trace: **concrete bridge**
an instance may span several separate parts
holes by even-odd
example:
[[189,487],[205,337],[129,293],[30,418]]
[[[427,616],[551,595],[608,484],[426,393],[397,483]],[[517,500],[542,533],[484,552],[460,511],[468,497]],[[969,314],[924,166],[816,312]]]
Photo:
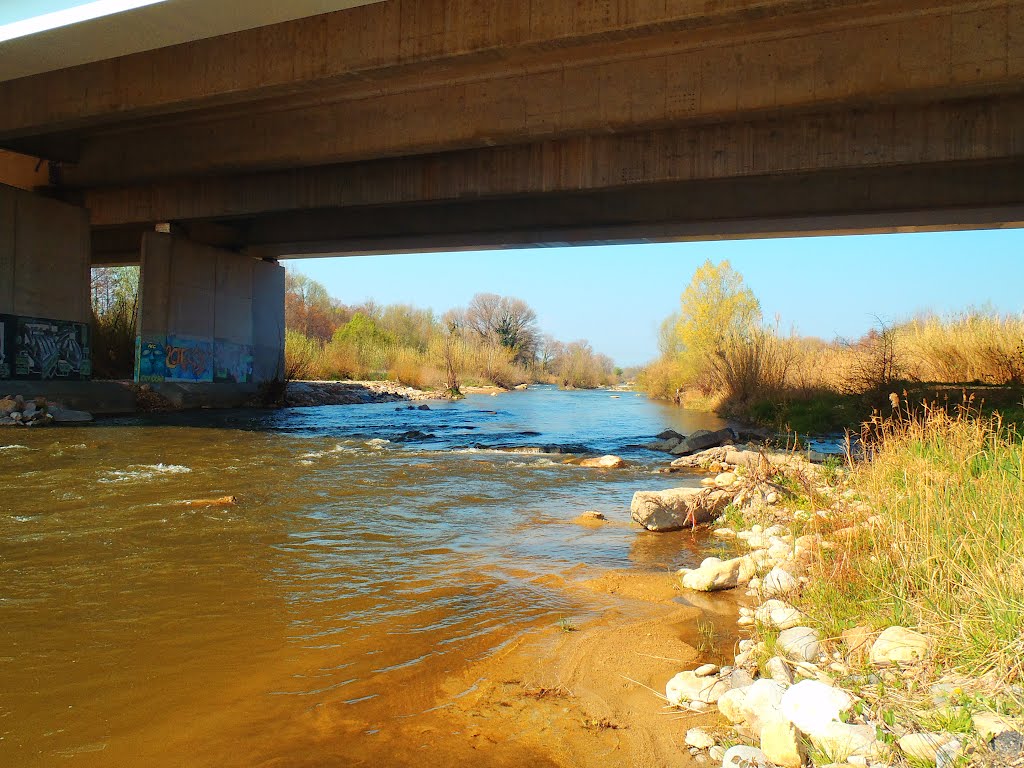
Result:
[[0,313],[85,322],[87,265],[140,263],[143,268],[141,339],[143,354],[198,339],[232,362],[217,379],[238,379],[252,355],[252,381],[278,373],[283,325],[281,256],[569,243],[628,242],[790,234],[1017,226],[1024,221],[1024,0],[531,0],[385,0],[371,3],[273,2],[232,3],[215,0],[174,0],[113,17],[0,44],[0,181],[19,188],[0,191]]

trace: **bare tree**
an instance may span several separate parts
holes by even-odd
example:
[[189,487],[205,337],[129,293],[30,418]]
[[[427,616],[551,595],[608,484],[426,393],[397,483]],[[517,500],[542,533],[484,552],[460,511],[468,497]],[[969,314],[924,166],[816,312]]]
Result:
[[483,339],[491,339],[512,352],[517,363],[528,364],[535,360],[540,340],[536,312],[520,299],[488,293],[481,293],[474,296],[465,313],[466,327],[477,334]]

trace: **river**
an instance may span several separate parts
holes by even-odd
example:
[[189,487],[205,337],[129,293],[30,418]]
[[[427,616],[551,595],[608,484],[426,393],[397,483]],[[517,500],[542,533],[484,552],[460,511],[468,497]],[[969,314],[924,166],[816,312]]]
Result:
[[[0,766],[299,766],[372,764],[373,743],[400,744],[436,706],[446,679],[561,623],[584,626],[602,609],[557,585],[559,581],[606,569],[666,573],[704,556],[689,534],[647,534],[627,525],[632,492],[697,482],[654,473],[666,456],[631,448],[669,426],[684,432],[722,426],[717,417],[674,409],[629,392],[562,391],[541,387],[494,397],[475,395],[457,403],[429,402],[429,410],[386,404],[258,411],[199,412],[104,420],[86,427],[0,430]],[[623,470],[595,470],[564,464],[562,454],[528,452],[552,444],[593,454],[618,453],[631,463]],[[611,523],[590,529],[572,523],[581,511],[602,511]],[[189,507],[182,502],[231,495],[239,498],[236,507]],[[422,762],[422,754],[395,755],[392,766]]]

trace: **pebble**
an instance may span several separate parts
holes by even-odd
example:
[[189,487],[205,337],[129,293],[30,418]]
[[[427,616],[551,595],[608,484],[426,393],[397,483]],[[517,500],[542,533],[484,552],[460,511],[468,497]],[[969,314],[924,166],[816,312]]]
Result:
[[777,645],[786,655],[798,662],[813,662],[820,653],[820,635],[818,631],[808,627],[798,626],[781,631],[777,639]]
[[709,749],[715,745],[715,739],[709,735],[706,731],[700,728],[691,728],[686,732],[685,739],[686,744],[698,750]]
[[990,748],[998,755],[1007,759],[1019,757],[1024,751],[1024,735],[1016,731],[1004,731],[993,738],[989,744]]
[[707,677],[716,673],[719,669],[717,665],[708,663],[700,666],[694,670],[694,674],[698,677]]
[[722,768],[767,768],[772,764],[763,751],[757,748],[745,745],[738,745],[731,748],[724,753],[722,760]]
[[898,742],[901,751],[909,757],[922,761],[935,764],[937,759],[937,751],[953,741],[953,737],[947,734],[937,733],[910,733],[900,738]]
[[723,760],[726,751],[724,747],[716,744],[716,745],[710,748],[708,755],[712,761],[718,762]]
[[793,681],[793,676],[792,671],[784,659],[776,656],[769,659],[765,666],[765,670],[771,679],[786,685],[792,685]]

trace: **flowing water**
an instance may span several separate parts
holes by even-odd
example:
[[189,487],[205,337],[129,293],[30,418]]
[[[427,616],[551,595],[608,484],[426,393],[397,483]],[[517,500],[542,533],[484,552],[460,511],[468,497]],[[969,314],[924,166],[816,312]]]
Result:
[[[0,440],[0,766],[273,766],[350,764],[309,758],[331,735],[317,713],[328,707],[359,735],[330,754],[359,756],[360,741],[395,734],[434,706],[437,680],[567,616],[586,622],[586,609],[567,592],[545,586],[545,576],[568,574],[580,566],[661,570],[682,567],[700,556],[675,536],[640,533],[626,525],[632,492],[680,485],[680,478],[654,474],[666,456],[627,446],[647,441],[666,426],[685,432],[722,426],[717,418],[662,406],[632,393],[564,392],[542,387],[498,397],[473,396],[459,403],[430,402],[430,411],[392,404],[261,411],[208,412],[112,420],[81,428],[5,429]],[[631,462],[627,469],[604,471],[563,464],[564,454],[538,452],[538,448],[621,454]],[[590,530],[571,521],[589,508],[603,512],[614,524]],[[185,506],[184,501],[237,495],[236,507]]]

